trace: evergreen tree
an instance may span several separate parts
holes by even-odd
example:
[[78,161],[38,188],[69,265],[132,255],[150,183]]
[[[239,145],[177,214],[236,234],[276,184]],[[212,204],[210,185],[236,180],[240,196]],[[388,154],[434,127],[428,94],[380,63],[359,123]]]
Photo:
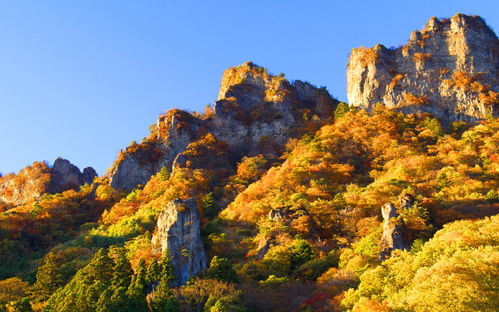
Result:
[[133,275],[133,271],[130,263],[123,249],[120,248],[118,252],[118,256],[117,256],[113,270],[113,275],[112,282],[113,288],[124,287],[125,289],[129,287],[131,280],[131,276]]
[[84,306],[86,307],[85,311],[95,311],[96,305],[102,293],[106,290],[108,285],[100,281],[96,281],[89,287],[88,287],[84,297],[80,297],[81,300],[80,303],[76,306],[81,307],[79,306]]
[[163,278],[159,283],[154,293],[153,301],[151,303],[151,308],[152,312],[173,312],[178,311],[178,305],[173,295],[172,291],[169,287],[169,278]]
[[164,250],[162,256],[160,260],[161,275],[161,279],[165,279],[165,277],[168,281],[168,286],[176,280],[174,269],[171,259],[169,255],[169,250]]
[[298,239],[300,240],[296,240],[291,249],[292,252],[291,257],[291,263],[292,269],[296,268],[305,263],[313,259],[314,253],[311,245],[306,241],[302,239]]
[[17,312],[33,312],[33,311],[32,307],[28,298],[23,298],[11,304],[11,309],[8,311]]
[[60,265],[56,261],[54,253],[48,253],[44,259],[44,264],[41,266],[39,268],[36,275],[36,283],[34,284],[34,288],[37,295],[41,297],[41,299],[46,299],[60,287],[64,284],[64,281],[61,274],[59,269]]
[[351,110],[348,104],[343,102],[339,102],[334,113],[334,116],[335,120],[336,120],[342,117]]
[[114,264],[111,258],[109,257],[107,249],[101,248],[94,256],[89,264],[88,277],[94,280],[103,282],[104,283],[110,283],[113,277],[113,270]]
[[140,283],[133,282],[130,286],[126,292],[126,295],[128,299],[127,301],[127,305],[130,310],[136,312],[149,312],[149,311],[146,299],[146,295],[144,291],[143,287],[140,286]]
[[96,308],[96,312],[113,312],[114,310],[112,309],[111,302],[111,298],[114,292],[112,288],[110,287],[104,291],[100,296],[98,302],[97,300]]
[[106,249],[100,249],[93,257],[88,265],[78,271],[71,281],[63,288],[61,288],[53,294],[49,300],[47,305],[43,311],[66,312],[92,312],[96,311],[96,307],[101,295],[107,288],[111,286],[111,282],[113,275],[113,269],[114,265],[112,260],[109,256]]
[[202,204],[203,208],[203,213],[205,216],[210,218],[215,216],[217,212],[215,204],[215,200],[214,196],[212,192],[208,192],[203,198]]
[[137,270],[137,274],[133,277],[129,287],[126,292],[128,299],[128,307],[133,311],[140,312],[142,311],[147,312],[149,311],[146,299],[147,287],[147,270],[145,264],[145,259],[140,259]]
[[444,135],[444,132],[440,122],[437,118],[433,118],[427,117],[424,122],[424,126],[428,129],[433,133],[435,137],[440,137]]
[[137,270],[137,273],[132,279],[131,285],[130,285],[129,289],[132,288],[140,290],[141,292],[145,292],[146,291],[147,279],[147,270],[145,264],[145,260],[142,258],[139,262]]
[[114,291],[111,287],[102,293],[102,294],[97,303],[96,308],[96,312],[133,312],[135,311],[133,307],[131,302],[126,294],[126,288],[122,287],[115,288]]
[[208,269],[206,274],[208,278],[216,279],[231,282],[237,282],[238,278],[236,273],[227,258],[221,258],[217,256],[214,256],[211,261]]
[[154,287],[155,284],[160,280],[161,276],[161,268],[156,259],[153,259],[149,265],[147,269],[146,275],[146,279],[147,283]]

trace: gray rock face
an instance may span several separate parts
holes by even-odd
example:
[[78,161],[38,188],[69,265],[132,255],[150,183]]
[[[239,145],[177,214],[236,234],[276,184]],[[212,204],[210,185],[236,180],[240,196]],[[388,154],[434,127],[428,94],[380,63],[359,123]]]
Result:
[[83,173],[76,167],[67,160],[58,157],[51,168],[44,162],[35,162],[32,166],[28,166],[20,171],[18,174],[10,174],[0,178],[0,201],[13,206],[21,205],[39,197],[45,193],[59,193],[71,189],[78,190],[80,186],[86,183],[92,183],[97,174],[93,168],[89,167],[85,168]]
[[217,141],[225,143],[231,159],[237,159],[241,156],[274,153],[278,154],[292,134],[293,129],[304,125],[303,116],[324,120],[331,117],[337,103],[324,89],[319,89],[305,82],[297,81],[290,83],[286,79],[268,74],[266,70],[251,63],[247,63],[225,71],[222,78],[220,91],[215,106],[215,114],[209,118],[199,119],[184,111],[174,110],[159,118],[156,125],[156,139],[143,142],[136,146],[129,146],[120,156],[118,160],[106,175],[110,179],[112,187],[128,191],[140,184],[145,184],[151,176],[165,166],[173,170],[179,166],[183,166],[188,160],[182,154],[188,145],[198,140],[207,133],[212,133]]
[[85,167],[82,173],[81,179],[82,177],[82,182],[85,183],[91,184],[95,178],[96,177],[98,176],[97,172],[91,167]]
[[182,285],[192,277],[198,275],[206,269],[207,263],[207,256],[201,236],[200,231],[200,217],[195,199],[189,199],[184,201],[180,200],[176,200],[169,203],[161,213],[158,219],[156,231],[152,238],[152,244],[156,252],[161,252],[168,251],[175,269],[178,284]]
[[429,112],[448,122],[459,120],[474,121],[498,115],[499,41],[495,34],[480,17],[458,14],[451,18],[439,20],[432,17],[423,30],[413,32],[406,46],[395,49],[388,49],[381,45],[370,48],[360,48],[352,50],[347,71],[347,94],[350,105],[371,110],[378,101],[391,109],[396,109],[406,113]]
[[382,206],[381,210],[384,221],[383,228],[383,233],[381,243],[382,251],[380,255],[380,259],[383,260],[390,256],[391,252],[396,249],[404,249],[404,245],[402,237],[403,227],[402,221],[397,219],[398,215],[395,205],[391,203],[387,203]]
[[406,209],[412,208],[414,204],[415,200],[413,196],[409,194],[404,194],[399,197],[399,204],[401,208]]
[[109,171],[104,175],[110,178],[110,183],[113,188],[129,191],[139,185],[143,185],[156,173],[164,166],[171,168],[174,161],[178,154],[182,153],[189,144],[199,139],[200,130],[204,127],[203,122],[199,119],[186,112],[179,110],[172,110],[168,115],[159,117],[156,125],[158,130],[157,137],[155,140],[141,143],[136,146],[129,146],[125,151],[120,153],[121,157]]
[[219,95],[215,105],[215,117],[212,122],[212,128],[217,139],[227,142],[230,148],[241,153],[253,155],[259,152],[259,148],[267,141],[277,146],[283,144],[289,139],[291,127],[301,125],[304,112],[308,110],[311,115],[316,115],[320,120],[331,116],[338,101],[332,99],[326,91],[315,87],[306,82],[296,81],[291,83],[282,77],[277,77],[267,74],[266,70],[251,63],[245,63],[239,67],[229,69],[223,74]]
[[52,193],[59,193],[71,189],[77,190],[82,185],[86,183],[92,183],[93,179],[98,175],[93,168],[89,167],[85,168],[83,173],[75,166],[65,159],[57,158],[54,163],[53,167],[51,169],[51,181],[48,187],[47,192]]

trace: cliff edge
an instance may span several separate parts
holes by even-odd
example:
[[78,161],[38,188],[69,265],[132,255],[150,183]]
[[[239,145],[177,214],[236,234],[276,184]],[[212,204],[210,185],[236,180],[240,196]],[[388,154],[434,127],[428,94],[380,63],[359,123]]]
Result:
[[350,105],[370,110],[379,102],[391,109],[396,109],[406,113],[429,112],[447,122],[460,120],[474,122],[498,115],[499,93],[498,77],[499,73],[499,41],[496,35],[481,17],[458,14],[449,19],[438,19],[434,17],[429,20],[423,30],[411,33],[408,43],[404,46],[393,49],[388,49],[381,45],[370,48],[362,48],[353,49],[350,56],[347,71],[347,94]]

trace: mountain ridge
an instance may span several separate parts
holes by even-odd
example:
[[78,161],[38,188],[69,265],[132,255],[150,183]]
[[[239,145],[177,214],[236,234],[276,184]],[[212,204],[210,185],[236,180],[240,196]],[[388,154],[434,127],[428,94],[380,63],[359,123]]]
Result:
[[[148,312],[203,311],[261,312],[318,311],[494,311],[498,299],[493,284],[497,277],[497,214],[499,207],[499,120],[483,109],[494,107],[497,80],[493,69],[482,75],[474,69],[479,65],[486,70],[497,63],[479,60],[476,47],[449,58],[449,43],[455,43],[455,50],[473,45],[457,38],[475,38],[478,31],[491,40],[482,54],[489,58],[488,46],[495,46],[497,39],[479,18],[460,15],[442,20],[432,18],[424,30],[413,33],[407,46],[392,50],[381,46],[354,50],[348,70],[355,86],[354,95],[367,102],[340,103],[326,91],[303,81],[287,81],[283,74],[274,75],[250,61],[224,71],[216,102],[202,114],[173,109],[159,116],[147,137],[124,148],[104,176],[96,178],[93,169],[80,170],[64,159],[57,159],[52,168],[45,163],[37,163],[18,174],[17,194],[25,194],[21,202],[0,206],[0,280],[0,310],[49,312],[138,311]],[[457,70],[441,74],[438,66],[442,64]],[[454,94],[441,102],[434,102],[448,91]],[[399,105],[399,97],[411,102]]]
[[398,48],[388,49],[379,44],[372,48],[358,48],[352,50],[347,67],[347,93],[350,105],[371,110],[379,102],[391,109],[401,110],[406,113],[429,112],[448,123],[459,120],[475,122],[492,116],[497,117],[499,101],[499,39],[481,17],[457,14],[450,19],[431,18],[422,30],[412,32],[408,43]]

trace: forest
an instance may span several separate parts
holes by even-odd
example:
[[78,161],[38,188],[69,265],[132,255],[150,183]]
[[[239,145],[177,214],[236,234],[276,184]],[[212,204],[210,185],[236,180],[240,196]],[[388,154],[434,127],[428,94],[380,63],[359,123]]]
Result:
[[[339,103],[332,122],[326,122],[318,131],[288,142],[284,153],[277,160],[261,154],[241,159],[231,174],[221,174],[225,149],[210,133],[188,146],[186,154],[210,156],[210,164],[201,169],[189,165],[172,171],[164,167],[145,184],[127,193],[114,190],[104,178],[96,178],[93,184],[54,195],[47,194],[35,200],[2,212],[0,216],[1,259],[0,304],[4,311],[280,311],[377,311],[493,311],[497,307],[498,219],[494,215],[498,205],[498,122],[494,118],[475,125],[457,121],[446,127],[429,114],[403,114],[379,106],[371,114]],[[176,281],[169,253],[155,254],[151,239],[161,207],[172,200],[196,197],[201,217],[202,237],[211,260],[206,271],[181,286]],[[402,250],[394,250],[389,259],[382,261],[380,257],[383,227],[379,208],[386,202],[396,203],[404,227],[403,240],[409,244]],[[399,206],[402,196],[411,196],[415,202],[409,207]]]
[[448,19],[431,18],[422,30],[412,32],[406,45],[391,49],[380,45],[352,49],[347,66],[348,103],[337,100],[324,87],[274,74],[250,61],[223,71],[217,100],[202,113],[173,108],[159,115],[145,137],[120,150],[110,168],[99,177],[90,166],[81,171],[67,160],[57,158],[53,165],[40,160],[16,173],[0,176],[0,312],[322,312],[496,312],[499,307],[499,83],[499,39],[481,17],[459,13]]

